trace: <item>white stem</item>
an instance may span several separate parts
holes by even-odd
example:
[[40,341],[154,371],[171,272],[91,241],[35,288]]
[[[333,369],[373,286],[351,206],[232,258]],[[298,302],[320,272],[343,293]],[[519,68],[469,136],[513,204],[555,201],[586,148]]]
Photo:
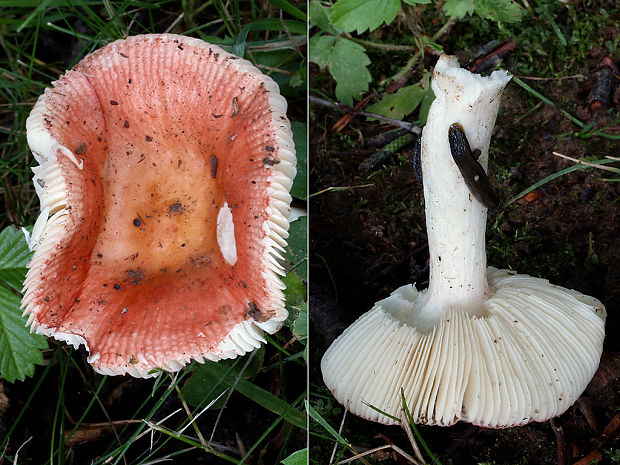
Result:
[[480,149],[481,154],[478,160],[486,170],[489,144],[504,87],[510,79],[506,71],[495,71],[488,78],[473,74],[459,67],[456,57],[442,55],[435,66],[432,82],[432,88],[436,97],[430,109],[427,122],[422,135],[422,163],[427,230],[430,256],[430,273],[429,288],[417,318],[421,318],[421,326],[432,326],[447,309],[458,307],[476,315],[481,309],[481,303],[488,298],[489,288],[486,275],[485,233],[487,210],[470,192],[453,160],[448,140],[448,131],[451,124],[461,123],[472,149]]

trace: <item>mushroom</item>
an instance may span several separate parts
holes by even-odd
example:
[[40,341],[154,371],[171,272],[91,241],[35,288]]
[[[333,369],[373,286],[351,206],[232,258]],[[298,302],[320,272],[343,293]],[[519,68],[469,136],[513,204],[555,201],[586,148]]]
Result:
[[36,161],[34,184],[42,209],[29,242],[34,252],[25,281],[22,305],[32,330],[76,346],[84,344],[90,354],[88,360],[98,372],[111,375],[127,373],[139,377],[155,376],[157,369],[176,371],[193,359],[199,361],[232,358],[253,350],[264,341],[263,332],[276,332],[286,319],[280,258],[286,244],[291,188],[296,162],[286,103],[275,82],[248,62],[198,39],[169,34],[152,34],[118,40],[85,57],[40,96],[27,121],[27,139]]
[[[412,285],[402,286],[351,325],[325,352],[321,365],[323,379],[337,400],[358,416],[385,424],[394,424],[401,417],[402,393],[415,423],[448,426],[460,420],[487,427],[499,428],[546,420],[562,413],[579,397],[596,371],[603,348],[605,309],[597,299],[551,284],[546,280],[486,266],[485,233],[487,209],[466,183],[453,157],[472,156],[470,146],[481,151],[477,162],[486,169],[489,143],[503,89],[511,77],[504,71],[496,71],[486,78],[459,68],[456,58],[442,55],[434,70],[432,85],[435,96],[422,137],[422,161],[426,218],[430,257],[429,289],[419,291]],[[465,137],[466,146],[458,147],[459,137]],[[478,182],[474,174],[469,184]]]

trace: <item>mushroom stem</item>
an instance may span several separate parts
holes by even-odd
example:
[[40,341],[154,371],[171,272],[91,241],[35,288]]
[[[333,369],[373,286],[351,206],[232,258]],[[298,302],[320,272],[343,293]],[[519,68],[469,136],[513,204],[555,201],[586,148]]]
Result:
[[422,137],[422,162],[427,229],[430,258],[430,279],[426,300],[415,315],[416,325],[419,329],[430,329],[448,309],[457,307],[477,316],[483,312],[482,303],[489,297],[489,287],[486,275],[485,233],[487,209],[470,191],[452,157],[448,136],[450,125],[458,122],[464,130],[472,149],[479,149],[481,153],[478,162],[486,169],[491,135],[499,107],[502,92],[510,77],[505,71],[497,71],[488,77],[473,74],[459,67],[456,57],[443,55],[436,64],[432,84],[436,98],[431,107]]

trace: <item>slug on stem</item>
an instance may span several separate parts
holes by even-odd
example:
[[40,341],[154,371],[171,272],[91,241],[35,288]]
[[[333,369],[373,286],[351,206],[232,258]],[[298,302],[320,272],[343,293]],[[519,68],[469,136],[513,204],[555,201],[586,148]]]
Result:
[[465,181],[466,185],[477,200],[490,209],[496,207],[499,203],[499,198],[497,192],[492,188],[487,175],[484,169],[477,160],[480,154],[479,150],[472,151],[462,126],[458,123],[454,123],[450,126],[448,136],[452,157]]

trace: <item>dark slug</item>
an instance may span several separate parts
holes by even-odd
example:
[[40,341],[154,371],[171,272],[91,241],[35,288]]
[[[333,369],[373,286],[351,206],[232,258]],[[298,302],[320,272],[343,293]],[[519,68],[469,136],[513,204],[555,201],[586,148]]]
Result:
[[448,137],[452,156],[464,180],[470,191],[478,201],[488,208],[493,208],[499,206],[499,198],[497,192],[492,188],[487,175],[484,169],[477,160],[480,154],[479,150],[472,151],[462,126],[458,123],[453,123],[449,129]]

